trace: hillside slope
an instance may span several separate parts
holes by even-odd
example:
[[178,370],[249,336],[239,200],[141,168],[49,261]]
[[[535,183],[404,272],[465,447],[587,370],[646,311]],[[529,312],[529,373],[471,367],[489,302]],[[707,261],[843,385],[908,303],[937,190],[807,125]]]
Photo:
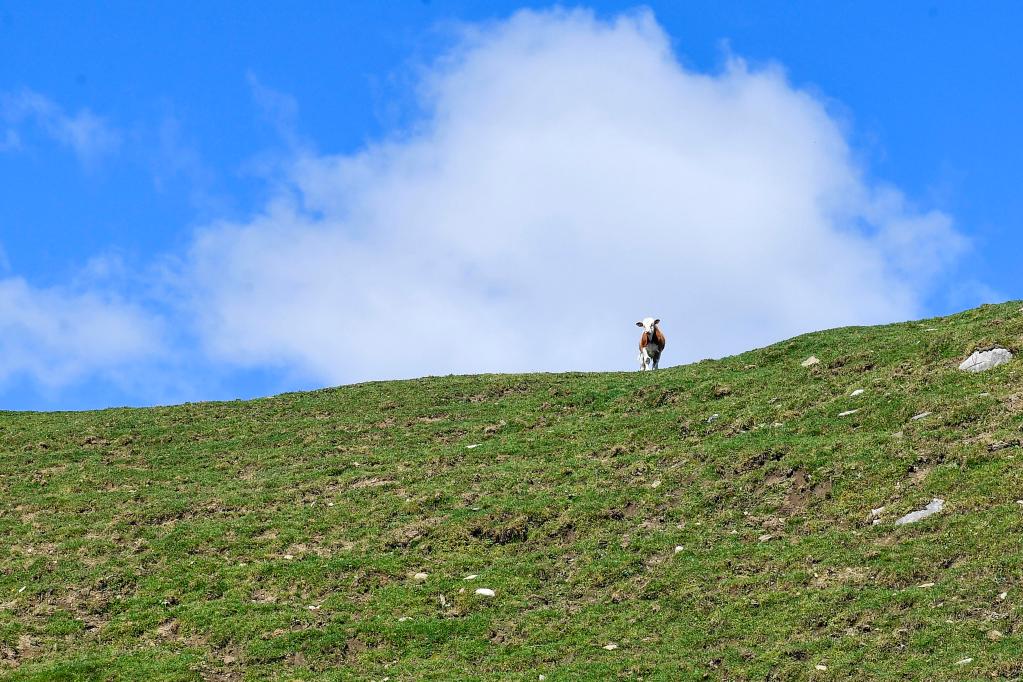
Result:
[[[647,373],[447,377],[360,385],[253,401],[75,413],[0,413],[1,531],[7,542],[0,560],[0,674],[11,679],[540,679],[962,679],[1023,677],[1023,473],[1023,359],[978,375],[956,369],[971,351],[998,343],[1017,352],[1023,348],[1023,314],[1017,301],[927,321],[815,333],[731,358]],[[944,511],[918,523],[896,527],[895,518],[942,498]],[[812,354],[822,362],[806,369],[799,364]]]

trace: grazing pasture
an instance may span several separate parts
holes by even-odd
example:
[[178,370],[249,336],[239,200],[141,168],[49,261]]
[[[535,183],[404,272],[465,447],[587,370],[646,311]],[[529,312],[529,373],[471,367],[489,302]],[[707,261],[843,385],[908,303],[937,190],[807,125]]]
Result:
[[[737,356],[654,372],[465,376],[364,384],[250,401],[72,413],[0,413],[0,677],[17,680],[382,679],[580,680],[639,679],[970,679],[1023,677],[1023,539],[1023,314],[1018,301],[933,320],[814,333]],[[972,352],[999,346],[1015,358],[983,373],[958,369]],[[938,511],[913,522],[894,522],[929,505]]]

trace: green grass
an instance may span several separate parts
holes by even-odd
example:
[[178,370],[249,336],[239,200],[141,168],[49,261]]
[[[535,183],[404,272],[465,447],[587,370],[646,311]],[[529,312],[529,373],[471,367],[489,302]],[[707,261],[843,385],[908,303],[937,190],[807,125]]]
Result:
[[[594,679],[963,679],[1023,677],[1023,504],[1023,360],[974,376],[956,369],[969,352],[995,344],[1023,350],[1023,314],[1016,302],[921,322],[820,332],[733,357],[648,373],[493,375],[373,383],[252,401],[73,413],[0,413],[0,675],[16,680],[259,679]],[[946,500],[944,513],[898,528],[893,520],[934,498]],[[822,363],[807,369],[799,363],[813,353]],[[493,599],[473,594],[478,586],[496,590]],[[880,524],[871,524],[871,509],[884,506]]]

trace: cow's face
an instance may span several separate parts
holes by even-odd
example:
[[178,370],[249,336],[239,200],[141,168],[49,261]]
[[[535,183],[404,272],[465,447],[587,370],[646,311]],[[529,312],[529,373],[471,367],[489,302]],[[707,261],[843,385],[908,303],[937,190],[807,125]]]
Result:
[[648,317],[636,323],[636,325],[642,328],[644,332],[653,335],[655,327],[659,322],[660,320]]

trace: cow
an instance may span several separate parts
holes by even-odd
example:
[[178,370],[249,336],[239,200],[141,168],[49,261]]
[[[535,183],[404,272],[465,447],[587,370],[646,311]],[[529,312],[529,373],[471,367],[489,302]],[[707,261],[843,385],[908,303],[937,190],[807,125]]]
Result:
[[660,320],[648,317],[635,324],[643,329],[639,344],[640,353],[638,358],[641,364],[641,372],[650,369],[657,370],[660,356],[664,349],[666,340],[664,335],[659,326]]

